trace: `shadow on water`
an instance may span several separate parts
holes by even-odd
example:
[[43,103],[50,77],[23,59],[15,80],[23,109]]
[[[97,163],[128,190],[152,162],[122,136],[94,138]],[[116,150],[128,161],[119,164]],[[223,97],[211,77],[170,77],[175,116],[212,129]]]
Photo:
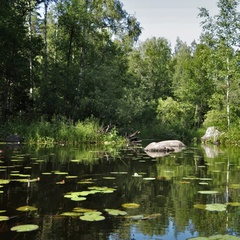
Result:
[[[205,146],[189,147],[182,151],[159,157],[146,155],[141,146],[133,146],[124,148],[98,147],[94,146],[66,147],[61,146],[47,147],[41,147],[22,145],[15,149],[2,144],[0,155],[0,221],[0,239],[17,239],[21,240],[44,239],[58,240],[63,239],[109,239],[113,240],[118,239],[176,239],[180,240],[202,236],[208,237],[212,235],[221,234],[239,235],[240,226],[239,211],[240,186],[239,182],[240,160],[240,151],[235,148],[222,149],[217,146]],[[26,224],[37,225],[38,229],[33,231],[23,232],[10,231],[12,227]],[[92,221],[86,216],[91,209]],[[25,211],[19,210],[21,206]]]

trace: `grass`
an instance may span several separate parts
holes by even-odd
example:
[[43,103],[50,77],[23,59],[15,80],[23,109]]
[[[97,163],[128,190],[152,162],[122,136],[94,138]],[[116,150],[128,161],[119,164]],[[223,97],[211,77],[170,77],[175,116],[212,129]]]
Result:
[[1,135],[2,141],[7,136],[13,134],[19,135],[23,138],[25,142],[32,144],[72,144],[87,143],[96,144],[117,143],[115,142],[121,143],[125,142],[125,137],[119,136],[115,127],[112,127],[110,131],[105,132],[103,126],[99,124],[97,120],[93,118],[86,119],[85,121],[79,121],[75,123],[65,118],[59,117],[54,117],[50,122],[42,118],[38,121],[32,122],[28,124],[25,122],[17,120],[8,123],[1,126]]

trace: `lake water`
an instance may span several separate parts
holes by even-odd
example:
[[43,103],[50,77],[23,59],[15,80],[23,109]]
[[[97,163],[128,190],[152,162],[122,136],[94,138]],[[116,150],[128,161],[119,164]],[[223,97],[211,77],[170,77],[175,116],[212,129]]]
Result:
[[[240,237],[240,150],[236,148],[223,148],[215,146],[205,146],[189,147],[180,152],[154,158],[149,156],[139,147],[130,147],[125,149],[88,147],[36,147],[24,145],[14,149],[4,145],[0,145],[1,150],[0,157],[0,240],[10,239],[25,240],[75,240],[80,239],[93,240],[151,240],[183,240],[198,237],[209,237],[215,235],[227,235],[219,239],[230,239],[230,236]],[[11,231],[13,227],[27,224],[36,225],[38,229],[26,232]],[[93,221],[89,221],[89,214]]]

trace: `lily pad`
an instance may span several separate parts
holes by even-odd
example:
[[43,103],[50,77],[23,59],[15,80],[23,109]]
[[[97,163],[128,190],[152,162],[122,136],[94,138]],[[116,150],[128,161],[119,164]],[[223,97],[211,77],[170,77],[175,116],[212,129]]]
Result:
[[64,216],[73,217],[78,217],[82,215],[82,213],[76,212],[64,212],[60,215]]
[[80,217],[81,220],[86,221],[101,221],[105,219],[104,215],[103,217],[102,214],[103,213],[96,211],[92,211],[94,212],[88,212],[84,213],[84,215]]
[[231,184],[230,183],[229,188],[234,189],[240,189],[240,184]]
[[7,184],[11,181],[10,180],[4,179],[0,179],[0,184]]
[[117,178],[113,177],[103,177],[103,179],[108,180],[115,180]]
[[11,228],[11,231],[22,232],[27,232],[36,230],[40,227],[38,225],[30,224],[27,224],[23,225],[19,225]]
[[120,210],[116,209],[103,209],[107,212],[108,212],[109,215],[117,216],[119,215],[123,216],[128,214],[126,213],[128,212]]
[[208,183],[206,182],[199,182],[199,185],[208,185]]
[[5,221],[9,220],[9,217],[7,216],[0,216],[0,221]]
[[134,203],[126,203],[121,205],[123,206],[121,207],[132,209],[139,208],[140,206],[140,204]]
[[206,209],[206,205],[204,204],[194,204],[194,208],[201,209],[205,210]]
[[240,207],[240,202],[228,202],[227,205],[234,207]]
[[216,194],[219,192],[217,191],[212,191],[207,190],[203,191],[198,191],[198,193],[203,194]]
[[91,193],[112,193],[117,190],[114,188],[105,187],[101,187],[93,186],[94,187],[89,187],[87,188],[93,192]]
[[92,212],[97,211],[93,209],[92,209],[77,207],[76,207],[72,210],[75,212],[81,213]]
[[68,172],[55,171],[54,174],[59,175],[68,175]]
[[226,205],[225,204],[221,204],[216,203],[212,204],[206,204],[206,210],[209,211],[226,211]]
[[73,201],[82,201],[86,200],[86,198],[81,196],[81,193],[83,192],[70,192],[64,195],[65,198],[69,198]]
[[143,180],[152,181],[150,180],[155,180],[156,178],[149,177],[147,178],[143,178]]
[[73,196],[71,199],[73,201],[84,201],[87,199],[84,197]]
[[16,209],[16,210],[21,211],[27,212],[28,211],[35,211],[39,210],[35,207],[31,206],[26,205],[28,206],[23,206]]
[[124,175],[129,173],[127,172],[110,172],[110,174],[115,174]]
[[67,176],[66,175],[66,179],[75,179],[79,176],[69,176],[71,175]]
[[42,175],[52,175],[52,173],[50,172],[43,172]]

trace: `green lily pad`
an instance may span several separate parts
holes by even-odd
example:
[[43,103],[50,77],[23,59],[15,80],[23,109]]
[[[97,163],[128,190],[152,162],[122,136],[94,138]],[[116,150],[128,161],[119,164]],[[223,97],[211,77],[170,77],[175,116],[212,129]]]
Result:
[[11,228],[11,231],[22,232],[27,232],[36,230],[40,227],[38,225],[30,224],[27,224],[23,225],[19,225]]
[[199,178],[199,180],[204,181],[212,181],[212,178]]
[[68,175],[68,172],[54,171],[54,174],[59,175]]
[[76,212],[64,212],[60,215],[64,216],[73,217],[78,217],[82,215],[82,213]]
[[84,201],[87,199],[84,197],[73,196],[71,199],[73,201]]
[[0,221],[5,221],[9,220],[9,217],[7,216],[0,216]]
[[88,196],[90,194],[94,194],[94,192],[92,191],[82,191],[78,193],[78,195],[83,196]]
[[19,177],[27,178],[31,176],[32,175],[26,174],[19,174]]
[[206,209],[206,205],[204,204],[194,204],[194,208],[201,209],[205,210]]
[[31,206],[26,205],[28,206],[23,206],[16,209],[16,210],[21,211],[27,212],[28,211],[35,211],[39,210],[35,207]]
[[126,213],[128,212],[120,210],[116,209],[103,209],[107,212],[108,212],[109,215],[117,216],[119,215],[123,216],[128,214]]
[[72,210],[75,212],[83,213],[88,212],[93,212],[97,210],[92,209],[77,207],[76,207]]
[[230,183],[229,188],[234,189],[240,189],[240,184],[231,184]]
[[124,175],[129,173],[127,172],[110,172],[110,174],[115,174]]
[[216,203],[212,204],[206,204],[206,210],[209,211],[226,211],[226,205],[225,204],[221,204]]
[[117,178],[113,177],[103,177],[103,179],[108,180],[115,180]]
[[11,181],[10,180],[4,179],[0,179],[0,184],[7,184]]
[[240,202],[228,202],[227,205],[234,207],[240,207]]
[[112,193],[117,190],[114,188],[104,187],[100,187],[94,186],[92,187],[88,187],[88,189],[92,191],[93,195],[95,193]]
[[150,180],[155,180],[156,178],[149,177],[147,178],[143,178],[143,180],[152,181]]
[[199,185],[208,185],[208,183],[206,182],[199,182]]
[[69,161],[72,161],[70,162],[78,163],[82,162],[82,160],[74,159]]
[[79,181],[78,184],[93,184],[95,182],[91,181]]
[[71,175],[67,176],[66,175],[66,179],[75,179],[79,176],[69,176]]
[[198,191],[198,193],[203,194],[216,194],[219,192],[217,191],[210,191],[207,190],[203,191]]
[[44,160],[40,159],[35,161],[38,163],[46,162]]
[[121,205],[123,206],[121,207],[132,209],[139,208],[140,206],[140,204],[134,203],[126,203]]
[[80,217],[81,220],[86,221],[101,221],[105,219],[104,215],[103,217],[102,214],[103,213],[96,211],[92,211],[94,212],[88,212],[84,213],[84,215]]

